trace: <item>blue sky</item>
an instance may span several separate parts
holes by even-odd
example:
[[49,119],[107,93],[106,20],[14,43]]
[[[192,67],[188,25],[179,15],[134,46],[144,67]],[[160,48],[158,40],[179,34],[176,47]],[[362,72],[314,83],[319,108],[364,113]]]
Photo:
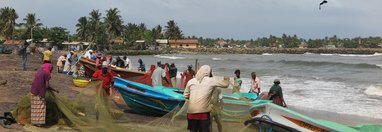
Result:
[[159,24],[164,26],[168,20],[175,20],[187,36],[191,35],[216,38],[248,39],[269,36],[270,34],[280,36],[284,33],[291,35],[295,34],[304,38],[322,38],[326,36],[353,37],[382,36],[382,4],[382,0],[327,0],[329,4],[323,5],[322,10],[318,10],[318,4],[323,0],[0,0],[0,7],[10,6],[16,10],[19,16],[18,22],[21,22],[27,13],[36,13],[37,18],[40,18],[42,23],[49,27],[56,26],[61,26],[67,28],[71,33],[75,33],[75,25],[79,17],[88,15],[92,9],[99,9],[105,16],[105,10],[112,8],[119,8],[125,24],[129,22],[136,23],[144,23],[150,28]]

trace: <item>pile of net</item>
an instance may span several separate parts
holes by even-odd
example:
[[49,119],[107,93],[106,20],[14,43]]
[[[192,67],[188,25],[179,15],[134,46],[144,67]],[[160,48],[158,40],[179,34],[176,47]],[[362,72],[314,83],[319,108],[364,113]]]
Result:
[[[44,128],[34,127],[30,125],[30,95],[26,95],[20,99],[13,113],[18,123],[25,125],[24,129],[28,131],[52,131],[52,129],[59,131],[61,130],[66,131],[70,130],[75,131],[90,131],[94,132],[101,131],[137,131],[141,132],[170,131],[187,131],[187,102],[182,106],[178,106],[166,115],[159,117],[150,117],[145,115],[131,114],[126,113],[128,110],[113,101],[111,97],[107,96],[102,88],[102,82],[92,82],[74,98],[69,98],[50,91],[47,92],[46,96],[47,112],[46,121],[50,128]],[[250,100],[246,100],[240,99],[241,103],[233,102],[225,102],[223,109],[216,109],[211,113],[220,117],[212,121],[212,130],[217,132],[216,122],[221,122],[224,131],[253,131],[252,128],[243,125],[244,121],[251,119],[248,110],[251,105]],[[146,121],[136,121],[135,118],[142,118]],[[135,117],[128,117],[132,115]],[[215,108],[221,108],[220,106]]]

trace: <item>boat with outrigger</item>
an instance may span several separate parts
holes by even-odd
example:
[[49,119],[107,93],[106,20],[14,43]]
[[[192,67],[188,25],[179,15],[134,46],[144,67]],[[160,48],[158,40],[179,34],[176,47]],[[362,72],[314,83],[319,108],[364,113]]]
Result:
[[330,132],[334,131],[343,132],[382,132],[382,125],[369,125],[349,126],[342,124],[330,121],[325,120],[315,119],[299,113],[290,109],[268,102],[269,103],[261,103],[255,104],[251,107],[249,111],[253,119],[245,121],[244,125],[248,125],[255,126],[261,131],[265,130],[266,131],[294,132]]
[[[123,79],[119,77],[114,77],[114,87],[117,89],[127,105],[134,111],[141,114],[158,116],[167,114],[168,113],[176,108],[181,108],[185,104],[186,100],[183,96],[184,90],[176,88],[161,86],[151,86],[144,84]],[[225,105],[232,105],[235,107],[231,107],[230,111],[225,112],[230,112],[235,111],[235,113],[248,113],[247,109],[254,104],[261,102],[261,101],[255,99],[257,98],[256,94],[250,93],[246,93],[242,95],[238,94],[223,94],[223,100],[225,103]],[[241,98],[245,98],[248,100],[241,100]]]

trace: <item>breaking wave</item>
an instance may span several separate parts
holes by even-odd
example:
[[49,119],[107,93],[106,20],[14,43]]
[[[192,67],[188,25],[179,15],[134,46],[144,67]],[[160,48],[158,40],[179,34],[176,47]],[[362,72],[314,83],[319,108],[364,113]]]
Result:
[[281,63],[293,65],[313,66],[340,66],[344,67],[361,68],[376,68],[381,69],[382,67],[382,65],[374,64],[361,63],[357,64],[342,63],[338,62],[328,62],[310,61],[302,61],[296,60],[298,61],[280,60],[282,61],[278,61]]
[[219,61],[223,60],[225,59],[219,58],[217,58],[213,57],[212,60]]
[[261,54],[265,56],[273,55],[274,54],[266,53]]
[[372,85],[367,88],[364,92],[365,94],[370,95],[382,96],[382,84],[375,84],[377,85]]
[[153,57],[160,58],[171,59],[175,59],[173,60],[178,59],[185,59],[185,57],[171,56],[164,56],[160,55],[156,55]]
[[382,56],[382,53],[376,53],[372,54],[321,54],[319,55],[328,56],[336,56],[351,57],[371,57],[378,56]]

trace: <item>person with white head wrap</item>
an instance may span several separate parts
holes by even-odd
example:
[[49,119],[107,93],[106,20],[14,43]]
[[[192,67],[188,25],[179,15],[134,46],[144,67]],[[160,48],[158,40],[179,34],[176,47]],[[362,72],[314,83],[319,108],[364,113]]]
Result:
[[187,84],[184,92],[184,96],[188,101],[188,117],[187,115],[188,121],[188,129],[191,131],[205,131],[209,129],[211,124],[210,119],[210,113],[212,110],[213,105],[212,104],[212,97],[215,90],[219,88],[227,88],[229,85],[229,78],[225,77],[223,81],[211,76],[211,68],[207,65],[203,65],[198,71],[194,78],[190,80]]

